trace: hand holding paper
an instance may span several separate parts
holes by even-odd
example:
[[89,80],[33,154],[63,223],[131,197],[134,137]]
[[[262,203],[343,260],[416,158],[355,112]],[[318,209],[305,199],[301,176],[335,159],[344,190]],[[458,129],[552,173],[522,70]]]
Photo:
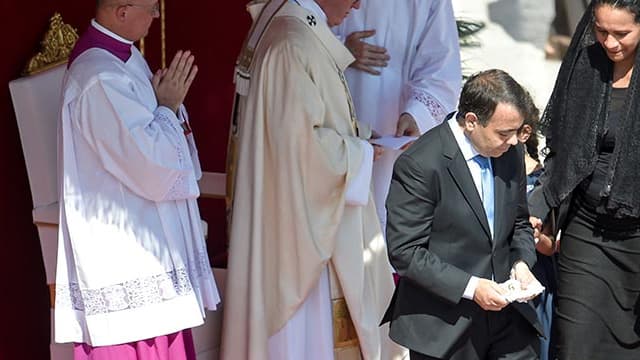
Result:
[[520,302],[526,302],[534,298],[540,294],[545,290],[545,287],[543,286],[536,280],[531,283],[524,289],[519,281],[515,279],[511,279],[499,285],[507,292],[503,294],[506,301],[510,302],[510,303],[515,301]]
[[545,289],[531,272],[527,264],[523,262],[517,262],[511,272],[510,280],[509,280],[499,285],[507,291],[503,295],[507,301],[512,302],[516,301],[521,302],[526,302],[534,298],[543,292]]

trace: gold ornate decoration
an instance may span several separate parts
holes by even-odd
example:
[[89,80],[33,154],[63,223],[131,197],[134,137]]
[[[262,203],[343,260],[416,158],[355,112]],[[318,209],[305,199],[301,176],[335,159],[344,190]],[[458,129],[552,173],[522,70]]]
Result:
[[23,70],[23,75],[31,75],[46,70],[55,66],[66,62],[72,49],[79,37],[76,29],[69,25],[63,22],[61,15],[56,12],[50,20],[49,28],[45,34],[44,38],[41,43],[41,50],[29,60],[27,67]]
[[[165,5],[165,0],[160,0],[160,4],[159,7],[160,11],[161,43],[161,68],[166,68],[166,28]],[[144,37],[139,40],[139,45],[138,47],[142,55],[145,56],[145,39]]]
[[145,37],[143,37],[138,41],[139,45],[138,47],[141,54],[145,57]]
[[56,290],[56,285],[54,284],[48,284],[50,300],[50,308],[53,309],[55,308]]
[[351,318],[345,298],[332,299],[333,336],[334,334],[334,349],[346,348],[359,346],[359,342],[354,324]]

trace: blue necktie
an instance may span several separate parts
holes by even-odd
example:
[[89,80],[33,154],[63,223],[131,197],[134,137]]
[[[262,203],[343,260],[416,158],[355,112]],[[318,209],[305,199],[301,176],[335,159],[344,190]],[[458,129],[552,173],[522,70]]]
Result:
[[481,177],[482,199],[483,204],[492,236],[494,235],[494,181],[489,159],[481,155],[477,155],[472,159],[481,167]]

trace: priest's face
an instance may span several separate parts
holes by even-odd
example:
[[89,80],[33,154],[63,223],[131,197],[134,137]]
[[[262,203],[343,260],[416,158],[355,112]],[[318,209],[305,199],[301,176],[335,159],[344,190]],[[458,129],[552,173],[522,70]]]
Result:
[[350,11],[352,8],[357,9],[360,7],[360,0],[315,0],[318,4],[326,14],[328,19],[327,21],[329,26],[336,26],[342,23],[344,19],[348,16]]
[[159,17],[160,13],[159,3],[158,0],[132,0],[131,2],[124,5],[127,9],[127,19],[129,36],[129,40],[136,41],[146,36],[152,23],[155,18]]

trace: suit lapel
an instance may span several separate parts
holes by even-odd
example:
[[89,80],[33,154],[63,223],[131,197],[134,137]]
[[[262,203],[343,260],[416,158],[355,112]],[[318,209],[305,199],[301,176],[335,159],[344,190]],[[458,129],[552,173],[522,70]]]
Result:
[[491,239],[491,234],[489,226],[482,202],[466,162],[446,121],[441,126],[441,133],[443,137],[443,155],[450,159],[448,167],[448,171],[467,202],[473,211],[477,219],[480,223],[487,236]]

